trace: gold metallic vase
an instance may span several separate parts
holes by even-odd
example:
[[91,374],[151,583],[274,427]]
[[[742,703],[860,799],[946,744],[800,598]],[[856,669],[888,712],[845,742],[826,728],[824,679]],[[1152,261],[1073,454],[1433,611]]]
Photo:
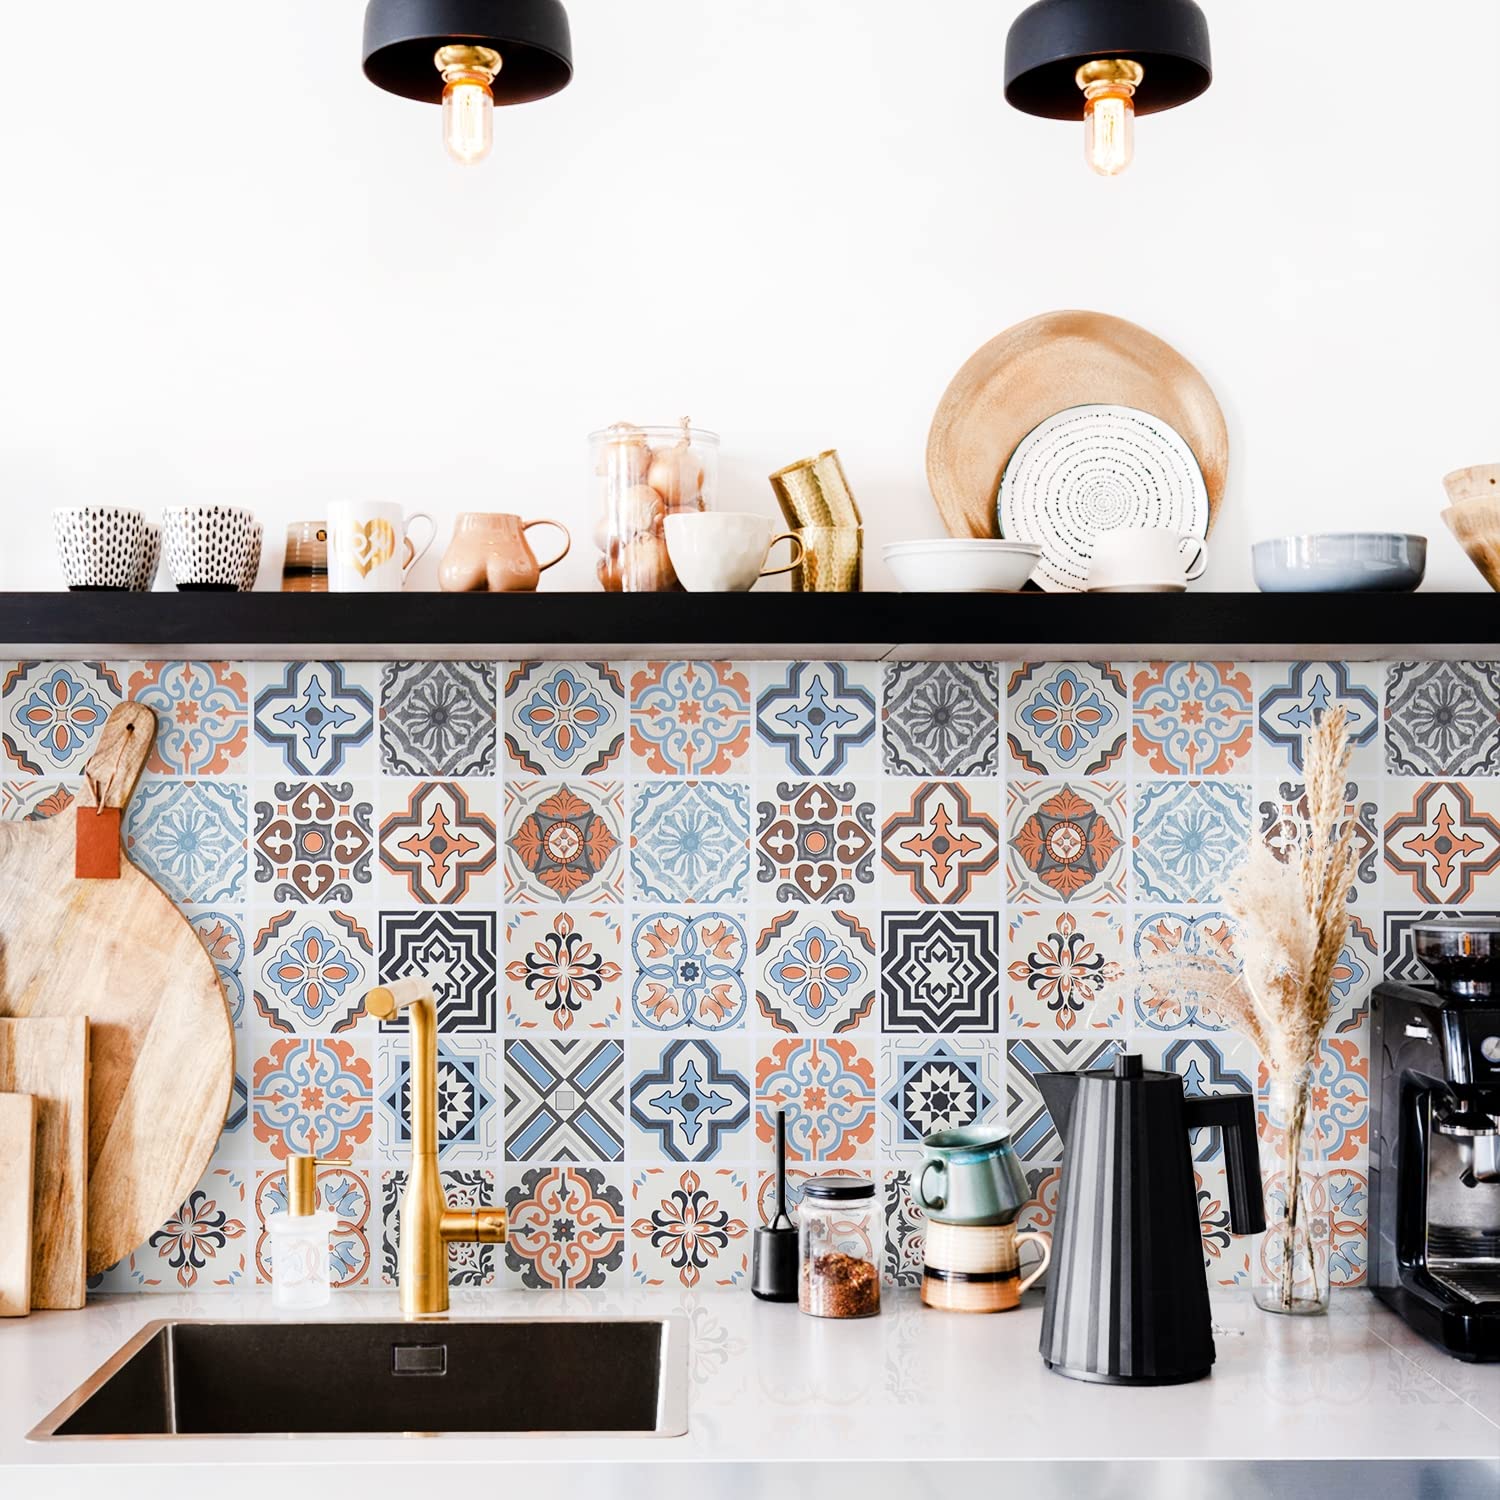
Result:
[[863,588],[863,528],[817,526],[800,528],[796,534],[802,541],[804,550],[802,560],[791,571],[791,588],[793,592],[859,592]]
[[813,458],[801,460],[773,473],[769,480],[788,524],[796,528],[834,527],[852,529],[862,526],[862,518],[835,450],[829,450]]
[[828,450],[815,457],[801,460],[773,473],[769,480],[783,514],[804,545],[804,557],[791,572],[792,592],[857,592],[862,589],[863,535],[861,516],[836,451]]

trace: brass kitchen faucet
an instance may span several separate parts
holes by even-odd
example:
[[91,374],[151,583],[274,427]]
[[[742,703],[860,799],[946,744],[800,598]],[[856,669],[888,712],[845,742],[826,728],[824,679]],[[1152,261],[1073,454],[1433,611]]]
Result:
[[451,1242],[504,1243],[506,1236],[506,1210],[502,1207],[451,1208],[446,1202],[439,1173],[437,1147],[437,1023],[435,990],[448,977],[439,971],[370,990],[363,999],[366,1013],[378,1020],[392,1020],[402,1009],[409,1012],[410,1042],[409,1100],[410,1104],[411,1165],[399,1211],[398,1232],[398,1283],[402,1315],[408,1319],[447,1313],[449,1306],[447,1247]]

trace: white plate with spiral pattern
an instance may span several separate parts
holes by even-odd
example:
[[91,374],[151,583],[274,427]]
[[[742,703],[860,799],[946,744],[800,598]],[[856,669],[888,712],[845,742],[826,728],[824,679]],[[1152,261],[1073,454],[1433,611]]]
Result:
[[997,501],[999,534],[1006,539],[1036,543],[1044,549],[1032,579],[1048,592],[1084,591],[1097,535],[1121,527],[1158,527],[1183,536],[1206,537],[1210,519],[1209,497],[1201,469],[1188,443],[1173,428],[1148,413],[1127,406],[1087,405],[1067,408],[1039,423],[1017,446],[1004,469]]

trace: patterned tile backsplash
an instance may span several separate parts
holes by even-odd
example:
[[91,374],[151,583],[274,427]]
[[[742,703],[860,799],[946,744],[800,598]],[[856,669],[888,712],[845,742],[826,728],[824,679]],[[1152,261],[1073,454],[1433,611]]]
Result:
[[[887,1207],[886,1273],[909,1282],[920,1265],[922,1224],[909,1185],[924,1133],[968,1121],[1008,1122],[1034,1194],[1024,1219],[1044,1228],[1055,1215],[1060,1144],[1032,1080],[1038,1069],[1100,1065],[1127,1045],[1204,1091],[1257,1085],[1257,1056],[1194,995],[1131,978],[1169,952],[1232,954],[1236,937],[1218,893],[1253,832],[1281,838],[1303,797],[1304,731],[1334,702],[1348,708],[1357,741],[1347,804],[1358,825],[1358,884],[1315,1101],[1333,1167],[1334,1282],[1356,1286],[1365,1274],[1369,990],[1381,974],[1417,977],[1409,929],[1423,914],[1500,909],[1500,663],[1223,663],[243,663],[10,663],[0,684],[1,815],[41,818],[65,809],[110,706],[132,696],[158,710],[161,734],[124,829],[132,855],[179,903],[216,961],[234,1018],[238,1068],[226,1131],[202,1182],[167,1225],[95,1284],[110,1289],[209,1289],[268,1280],[267,1217],[285,1209],[285,1158],[298,1150],[353,1159],[320,1174],[335,1280],[346,1287],[390,1283],[407,1142],[407,1028],[365,1018],[360,998],[372,984],[440,966],[440,1157],[454,1202],[506,1201],[513,1220],[509,1245],[453,1247],[455,1281],[537,1288],[606,1284],[744,1287],[753,1225],[767,1216],[774,1112],[788,1108],[794,1192],[816,1171],[873,1175]],[[1206,1262],[1215,1281],[1246,1281],[1250,1245],[1231,1238],[1217,1138],[1195,1141]]]

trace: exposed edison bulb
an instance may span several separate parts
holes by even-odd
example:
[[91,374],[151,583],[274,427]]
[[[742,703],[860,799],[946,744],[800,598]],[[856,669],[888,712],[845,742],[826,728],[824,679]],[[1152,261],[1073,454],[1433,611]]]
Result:
[[1144,75],[1143,68],[1132,60],[1093,60],[1077,70],[1076,80],[1084,95],[1085,148],[1086,160],[1095,173],[1106,176],[1118,175],[1132,163],[1134,152],[1134,94]]
[[476,165],[490,156],[494,140],[494,114],[493,81],[501,66],[501,57],[492,48],[451,45],[438,50],[434,60],[444,79],[442,106],[444,143],[451,158],[462,165]]

